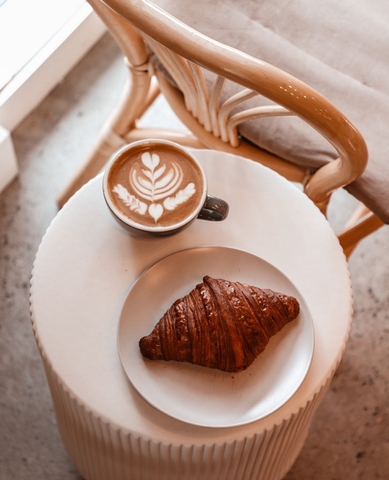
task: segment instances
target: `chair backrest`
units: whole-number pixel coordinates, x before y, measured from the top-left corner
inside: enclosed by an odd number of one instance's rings
[[[104,0],[104,4],[110,7],[111,12],[103,11],[99,1],[91,0],[91,4],[111,27],[110,29],[130,62],[140,63],[146,60],[147,54],[140,35],[157,60],[157,69],[165,73],[164,78],[159,75],[161,87],[167,90],[177,87],[183,99],[184,107],[202,128],[206,134],[210,135],[223,146],[227,143],[236,149],[241,141],[237,129],[240,123],[257,117],[296,115],[322,135],[336,150],[338,158],[324,166],[307,179],[306,170],[303,177],[307,194],[324,212],[332,191],[350,183],[361,175],[367,163],[367,149],[363,137],[342,112],[323,96],[302,81],[271,65],[211,39],[194,30],[146,0]],[[263,95],[270,104],[233,114],[235,107],[255,95]],[[240,91],[228,99],[221,101],[223,89],[226,82],[233,82],[241,87]],[[202,70],[213,73],[215,79],[210,87]],[[129,31],[125,21],[137,29]],[[131,37],[131,48],[125,36]],[[158,62],[164,68],[158,69]],[[137,47],[133,48],[135,38]]]

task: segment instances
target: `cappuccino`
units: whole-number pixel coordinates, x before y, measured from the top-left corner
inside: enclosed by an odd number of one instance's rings
[[[131,224],[136,228],[145,228],[149,231],[165,229],[174,229],[196,217],[204,204],[206,193],[205,179],[201,168],[190,155],[168,143],[169,142],[142,142],[128,149],[123,149],[110,166],[107,175],[106,187],[109,198],[115,209]]]

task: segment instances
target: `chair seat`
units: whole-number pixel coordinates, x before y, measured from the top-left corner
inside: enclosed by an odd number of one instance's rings
[[[367,206],[385,222],[389,224],[389,189],[386,182],[389,177],[389,164],[386,160],[386,154],[389,149],[388,121],[389,117],[389,3],[384,0],[327,0],[318,3],[307,0],[261,2],[257,0],[199,0],[195,2],[187,0],[154,0],[155,4],[193,28],[214,39],[276,66],[304,81],[329,99],[348,116],[364,137],[369,151],[369,163],[362,176],[347,187],[348,191]],[[298,119],[290,117],[253,120],[240,126],[239,131],[242,136],[260,147],[295,163],[313,168],[317,168],[336,157],[336,152],[320,135]],[[266,99],[256,99],[245,102],[248,107],[269,103]],[[226,96],[234,91],[235,86],[227,85]]]

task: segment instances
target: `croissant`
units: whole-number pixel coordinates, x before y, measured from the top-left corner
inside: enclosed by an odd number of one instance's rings
[[[173,360],[181,362],[187,362],[228,372],[236,372],[246,369],[266,347],[270,338],[298,316],[300,309],[298,301],[293,297],[267,289],[262,289],[242,283],[204,276],[203,283],[198,284],[189,294],[175,301],[155,326],[150,334],[140,339],[139,346],[143,356],[152,360]]]

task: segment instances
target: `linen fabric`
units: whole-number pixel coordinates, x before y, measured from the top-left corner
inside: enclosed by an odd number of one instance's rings
[[[249,0],[197,0],[155,0],[155,4],[196,30],[214,39],[280,68],[305,82],[332,101],[350,120],[364,136],[369,152],[368,166],[360,178],[348,186],[347,190],[366,205],[385,222],[389,224],[389,163],[386,159],[389,142],[388,128],[389,116],[389,2],[381,0],[326,0],[322,2],[278,0],[267,1]],[[248,121],[239,127],[240,134],[255,144],[289,161],[316,169],[337,156],[332,146],[314,130],[296,117],[273,118]],[[245,103],[245,108],[269,103],[268,99],[256,98]],[[236,90],[236,86],[228,84],[225,89],[226,97]],[[207,82],[212,82],[212,75],[206,74]]]

